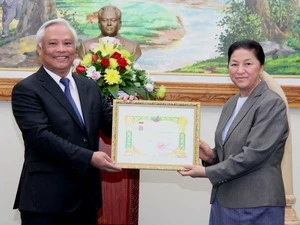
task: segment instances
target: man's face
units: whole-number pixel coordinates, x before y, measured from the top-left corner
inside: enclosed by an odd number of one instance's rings
[[[45,29],[45,34],[42,40],[42,46],[37,46],[37,51],[40,57],[42,64],[48,69],[58,75],[64,77],[69,73],[71,67],[76,56],[76,47],[74,41],[74,37],[72,33],[65,25],[61,24],[53,24]]]
[[[99,17],[98,20],[99,29],[100,29],[103,36],[108,36],[113,37],[117,35],[119,30],[121,26],[121,22],[119,17],[118,19],[116,12],[114,10],[110,9],[106,9],[106,10],[102,12],[102,17]]]

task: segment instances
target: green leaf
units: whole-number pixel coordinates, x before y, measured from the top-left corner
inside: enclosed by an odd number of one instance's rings
[[[143,100],[148,100],[148,93],[145,89],[141,88],[135,87],[135,91],[141,96]]]
[[[126,86],[119,88],[128,94],[128,95],[132,95],[135,96],[136,92],[135,93],[135,88],[132,86]]]
[[[102,78],[98,79],[97,83],[99,87],[103,87],[105,83],[104,79],[100,79]]]
[[[110,85],[112,86],[107,86],[107,88],[110,93],[113,97],[113,98],[117,99],[118,97],[119,85]]]
[[[153,91],[154,92],[149,92],[148,94],[148,98],[151,100],[157,100],[157,98],[155,92]]]

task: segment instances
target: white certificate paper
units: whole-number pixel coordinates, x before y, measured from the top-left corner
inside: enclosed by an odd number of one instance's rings
[[[124,168],[155,169],[163,169],[174,170],[183,169],[184,165],[198,164],[199,125],[199,117],[200,103],[177,102],[161,101],[136,101],[128,103],[114,100],[112,147],[112,158],[118,165]]]

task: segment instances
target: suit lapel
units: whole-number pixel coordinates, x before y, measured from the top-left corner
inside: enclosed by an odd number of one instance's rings
[[[226,108],[226,110],[221,118],[220,125],[221,130],[223,130],[225,127],[233,112],[235,108],[239,95],[236,95],[228,104]]]
[[[220,117],[220,121],[218,125],[218,128],[217,133],[221,134],[221,135],[217,135],[218,141],[219,143],[223,143],[222,139],[222,133],[225,127],[233,112],[235,108],[239,95],[237,95],[232,98],[234,99],[230,99],[227,104],[225,108],[223,109],[225,110]],[[219,145],[222,146],[222,144]]]
[[[235,128],[236,128],[241,121],[246,115],[249,111],[252,106],[254,105],[258,98],[266,88],[266,86],[265,82],[262,81],[253,91],[248,98],[236,116],[231,125],[229,129],[225,140],[224,143],[226,143],[226,142]],[[237,102],[236,100],[235,102]]]
[[[255,102],[257,98],[248,98],[236,116],[228,130],[226,138],[224,142],[225,144],[228,139],[233,131],[241,121],[246,115],[247,113]]]
[[[37,77],[41,84],[41,86],[59,102],[63,108],[65,108],[70,115],[76,122],[79,126],[83,128],[72,106],[69,101],[66,97],[61,89],[58,85],[45,70],[44,70],[42,66],[38,71],[37,73]]]

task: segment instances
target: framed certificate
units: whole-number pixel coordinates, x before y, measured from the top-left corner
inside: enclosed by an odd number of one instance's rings
[[[175,170],[180,170],[184,169],[184,165],[196,165],[199,161],[200,103],[190,102],[156,101],[141,100],[129,102],[121,100],[114,100],[113,105],[113,122],[112,145],[112,158],[121,168],[150,169]]]

